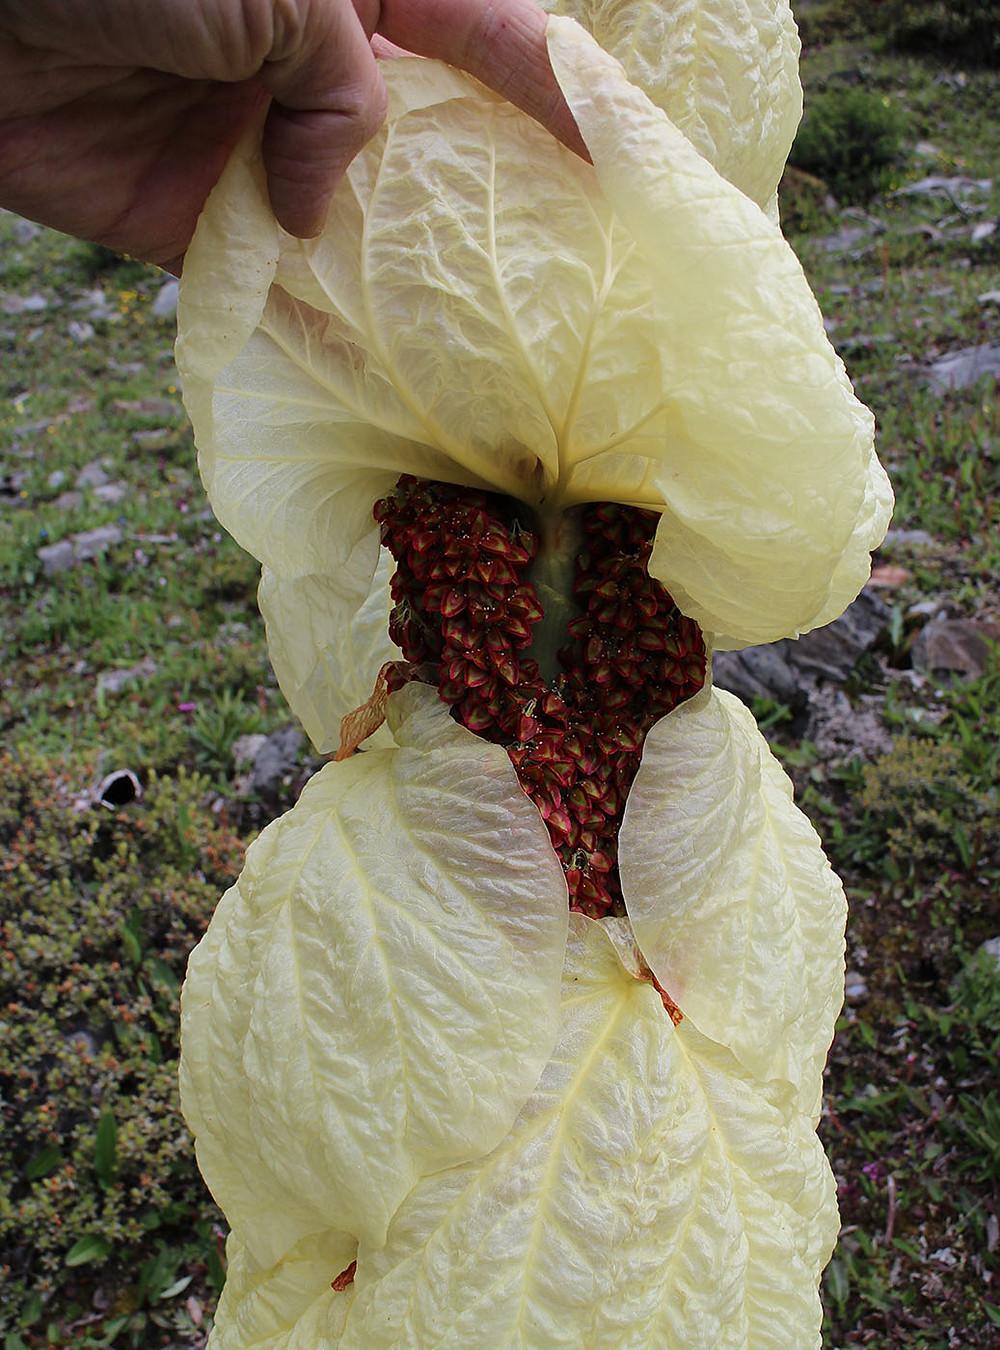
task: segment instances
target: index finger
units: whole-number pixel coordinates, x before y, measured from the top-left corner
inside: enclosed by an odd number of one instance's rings
[[[462,69],[533,117],[568,147],[587,159],[589,155],[550,66],[545,37],[547,14],[532,0],[382,0],[377,32],[390,41],[418,55],[438,59]]]

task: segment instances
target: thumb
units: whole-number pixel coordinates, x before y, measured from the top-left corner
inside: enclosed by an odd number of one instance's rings
[[[273,98],[264,128],[263,153],[272,205],[279,223],[292,234],[306,238],[321,232],[332,193],[352,159],[384,121],[386,102],[385,88],[367,36],[350,0],[330,0],[301,6],[306,14],[301,25],[282,34],[281,50],[266,62],[259,76]]]

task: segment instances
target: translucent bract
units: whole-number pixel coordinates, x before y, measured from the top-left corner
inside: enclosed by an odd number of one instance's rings
[[[781,1350],[820,1346],[818,1280],[838,1232],[833,1180],[816,1138],[822,1068],[843,994],[844,894],[749,713],[709,687],[650,730],[618,838],[626,918],[601,923],[567,912],[565,876],[506,752],[455,725],[431,688],[412,683],[388,698],[388,724],[352,758],[323,768],[290,813],[264,831],[192,959],[184,994],[182,1092],[202,1168],[234,1231],[212,1350],[550,1347]],[[660,514],[649,570],[717,648],[792,636],[833,619],[862,588],[892,500],[873,450],[873,420],[854,395],[799,265],[775,224],[774,193],[799,112],[796,35],[785,0],[559,1],[547,31],[552,64],[594,162],[587,165],[478,83],[436,63],[405,58],[385,65],[389,118],[338,188],[325,233],[308,243],[284,235],[270,211],[257,147],[241,146],[209,201],[184,268],[178,358],[208,494],[219,519],[263,564],[260,600],[275,668],[287,699],[322,752],[338,747],[341,718],[368,698],[381,665],[398,654],[386,635],[389,567],[371,511],[404,474],[506,494],[546,521],[583,502],[618,502]]]

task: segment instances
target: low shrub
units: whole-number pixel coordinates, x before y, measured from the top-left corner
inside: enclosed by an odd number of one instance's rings
[[[186,775],[150,781],[143,801],[117,813],[80,803],[44,762],[0,755],[0,1284],[0,1329],[10,1345],[34,1343],[37,1331],[60,1344],[91,1344],[80,1331],[61,1339],[75,1319],[101,1323],[94,1310],[117,1321],[116,1344],[161,1344],[166,1330],[172,1345],[187,1313],[179,1294],[194,1280],[187,1296],[223,1278],[217,1248],[219,1219],[206,1194],[178,1108],[176,1080],[178,992],[189,951],[203,933],[220,892],[238,873],[243,844],[205,807],[206,781]]]
[[[891,185],[892,171],[903,159],[904,117],[899,108],[888,99],[857,88],[836,88],[817,94],[810,101],[790,155],[791,165],[821,179],[842,203],[862,203]]]
[[[1000,3],[996,0],[849,0],[849,6],[858,22],[866,22],[871,30],[884,37],[888,45],[899,50],[926,51],[936,53],[946,52],[969,61],[994,66],[1000,53]]]

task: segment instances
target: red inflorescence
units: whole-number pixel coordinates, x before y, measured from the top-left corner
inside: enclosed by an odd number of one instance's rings
[[[394,495],[375,504],[383,542],[396,560],[389,631],[405,657],[387,672],[391,690],[415,678],[434,685],[462,725],[506,748],[525,790],[538,807],[565,869],[572,907],[596,917],[622,909],[617,863],[617,837],[626,798],[639,764],[644,737],[654,722],[700,688],[705,679],[705,649],[697,624],[681,615],[666,591],[646,570],[657,520],[655,513],[608,503],[579,508],[583,543],[575,565],[574,596],[580,613],[568,624],[567,643],[558,654],[563,671],[548,685],[527,650],[543,610],[529,576],[539,543],[518,521],[516,502],[482,492],[403,476]]]

